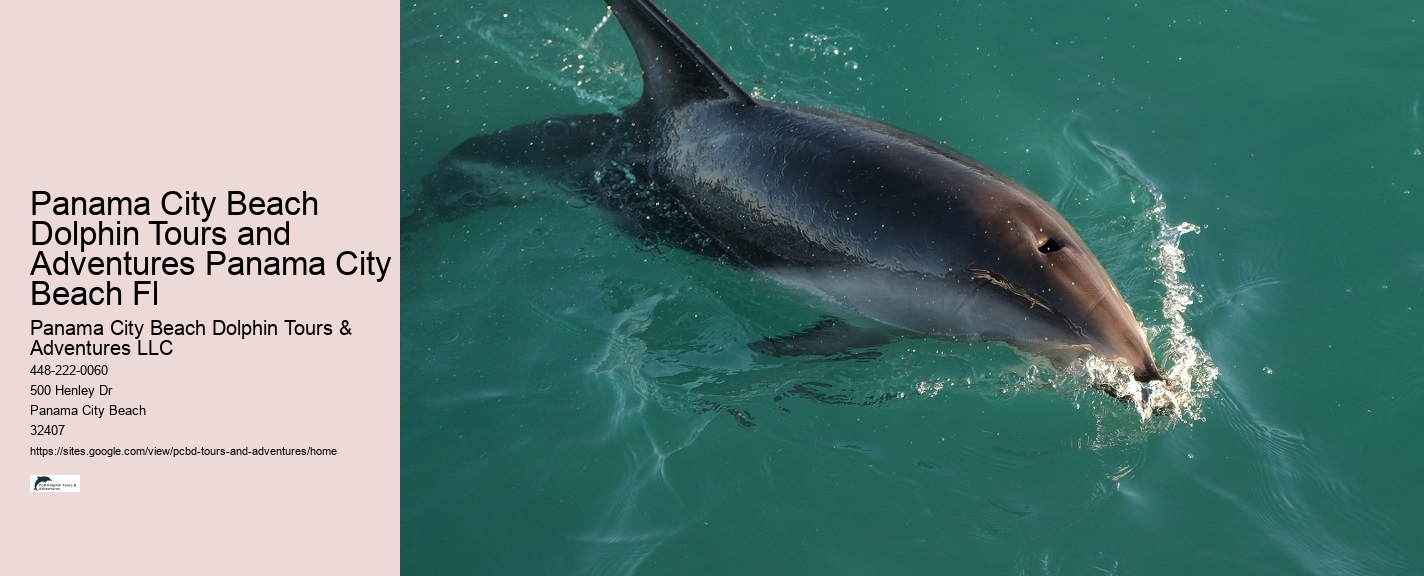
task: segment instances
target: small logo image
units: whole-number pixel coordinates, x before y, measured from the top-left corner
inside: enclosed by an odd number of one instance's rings
[[[30,475],[30,492],[80,492],[80,475]]]

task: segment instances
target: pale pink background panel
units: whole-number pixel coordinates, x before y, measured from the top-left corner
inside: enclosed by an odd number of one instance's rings
[[[146,573],[396,573],[399,569],[398,23],[393,5],[381,3],[85,3],[7,3],[0,10],[0,56],[5,74],[2,186],[6,203],[0,241],[4,349],[0,473],[5,514],[14,528],[5,537],[4,573],[139,571]],[[30,190],[68,196],[147,195],[154,203],[168,189],[220,197],[219,213],[206,224],[228,228],[227,246],[155,247],[147,219],[202,226],[197,218],[167,217],[155,208],[152,217],[44,217],[54,221],[138,225],[142,234],[139,246],[88,248],[82,255],[192,255],[200,271],[195,276],[157,277],[160,306],[130,304],[132,276],[107,278],[125,288],[125,306],[30,306],[30,268],[38,248],[30,245]],[[351,320],[354,336],[295,338],[175,337],[170,357],[115,356],[71,359],[109,365],[109,376],[58,379],[29,376],[30,365],[69,359],[30,356],[29,321],[68,322],[153,321],[265,320],[279,324],[288,319],[334,324]],[[34,457],[29,447],[337,447],[337,456]],[[245,277],[203,275],[204,253],[210,247],[235,255],[324,257],[327,276]],[[319,216],[227,217],[222,202],[231,188],[262,196],[316,195]],[[144,405],[147,416],[126,418],[31,418],[30,405]],[[342,250],[373,252],[392,261],[386,280],[336,274],[334,258]],[[291,221],[291,246],[241,247],[235,244],[237,227]],[[113,398],[29,397],[31,383],[115,387]],[[30,494],[27,484],[30,474],[78,474],[82,493]],[[29,437],[30,423],[65,423],[63,437]],[[49,278],[54,285],[95,284],[94,277]],[[124,337],[104,336],[95,342],[123,342]]]

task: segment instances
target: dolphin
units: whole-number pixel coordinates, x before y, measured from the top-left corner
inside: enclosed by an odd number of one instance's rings
[[[605,0],[630,39],[642,69],[643,91],[639,100],[619,114],[562,116],[472,138],[452,150],[427,176],[414,210],[401,220],[403,233],[509,200],[500,191],[534,172],[553,177],[619,215],[631,234],[654,234],[657,240],[757,271],[816,296],[847,321],[825,321],[802,333],[753,344],[752,349],[771,354],[828,353],[836,348],[873,346],[911,335],[1004,342],[1062,365],[1088,353],[1130,366],[1136,381],[1163,380],[1141,326],[1109,276],[1084,241],[1052,206],[1013,180],[937,142],[873,120],[844,113],[754,99],[664,13],[649,0]]]

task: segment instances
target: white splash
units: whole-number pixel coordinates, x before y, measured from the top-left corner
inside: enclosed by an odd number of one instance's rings
[[[1130,398],[1144,423],[1156,415],[1169,414],[1179,421],[1199,421],[1204,419],[1201,410],[1202,401],[1209,396],[1220,372],[1186,323],[1185,311],[1198,299],[1196,289],[1182,277],[1186,274],[1186,256],[1180,245],[1183,235],[1200,233],[1200,227],[1187,222],[1173,223],[1165,217],[1166,206],[1161,195],[1149,186],[1145,190],[1151,201],[1146,217],[1157,227],[1153,243],[1156,254],[1152,259],[1161,275],[1159,283],[1167,289],[1162,299],[1161,318],[1142,318],[1149,340],[1163,348],[1162,365],[1165,369],[1165,380],[1145,383],[1134,381],[1131,368],[1094,357],[1083,360],[1076,370],[1097,386],[1113,389],[1119,396]]]
[[[636,99],[632,90],[640,85],[638,81],[640,71],[637,66],[628,66],[626,54],[605,55],[599,33],[609,20],[610,10],[585,35],[575,28],[559,23],[557,17],[536,13],[521,13],[515,18],[484,18],[478,15],[466,21],[466,29],[494,50],[498,60],[515,64],[529,77],[569,91],[585,102],[602,104],[613,110]]]
[[[1168,338],[1163,362],[1167,367],[1167,385],[1160,390],[1170,396],[1179,419],[1202,420],[1201,401],[1208,396],[1220,372],[1212,362],[1210,356],[1192,334],[1186,322],[1185,313],[1188,307],[1199,299],[1194,287],[1182,278],[1186,271],[1185,254],[1179,245],[1183,234],[1200,234],[1200,228],[1190,223],[1171,223],[1165,216],[1165,205],[1160,194],[1149,188],[1152,201],[1149,216],[1161,227],[1155,245],[1157,252],[1155,260],[1163,275],[1161,282],[1168,289],[1163,299],[1162,312]]]

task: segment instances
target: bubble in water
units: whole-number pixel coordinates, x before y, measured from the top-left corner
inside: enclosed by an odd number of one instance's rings
[[[858,63],[853,60],[849,60],[845,62],[844,67],[851,70],[855,70],[858,69]]]

